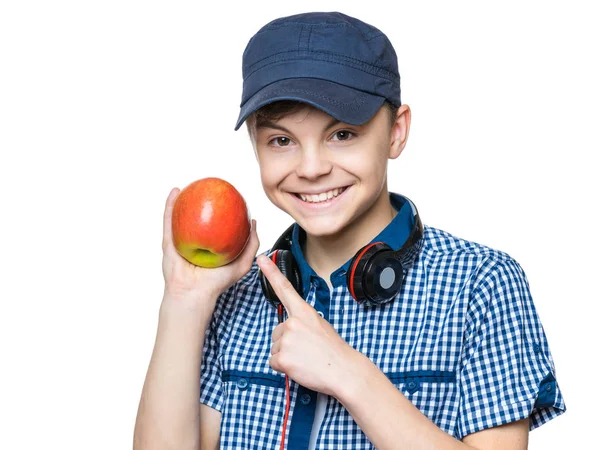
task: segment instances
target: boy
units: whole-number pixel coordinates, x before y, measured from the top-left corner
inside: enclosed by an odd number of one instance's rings
[[[170,193],[165,207],[163,244],[165,289],[155,347],[142,394],[135,432],[135,448],[338,448],[360,449],[527,448],[528,432],[566,410],[554,374],[553,361],[521,267],[509,255],[422,224],[415,205],[405,197],[387,191],[387,161],[398,157],[406,145],[411,119],[410,107],[400,103],[400,82],[395,51],[385,35],[368,24],[339,13],[309,13],[278,19],[264,26],[249,42],[243,57],[244,81],[241,110],[235,130],[246,122],[260,168],[262,185],[268,198],[295,220],[266,256],[255,257],[259,244],[254,220],[250,243],[235,262],[215,270],[192,267],[174,251],[169,220],[178,189]]]

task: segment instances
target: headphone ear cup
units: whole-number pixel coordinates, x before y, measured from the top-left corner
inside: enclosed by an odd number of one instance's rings
[[[272,260],[282,273],[290,282],[298,294],[303,297],[302,281],[299,267],[290,250],[283,250],[279,249],[266,255]],[[269,281],[259,268],[258,275],[264,295],[271,304],[276,308],[281,302],[271,285]]]
[[[387,251],[383,250],[375,254],[367,264],[365,268],[365,292],[367,296],[366,302],[370,305],[386,303],[390,301],[400,292],[404,278],[404,269],[402,263],[396,259],[392,250]]]
[[[399,292],[403,278],[403,268],[401,263],[393,257],[393,251],[386,243],[378,242],[362,248],[356,253],[349,266],[350,270],[346,273],[347,283],[352,296],[359,304],[374,305],[385,303],[389,301]]]
[[[359,249],[351,261],[346,276],[347,285],[353,298],[361,305],[366,299],[366,295],[364,289],[364,281],[363,276],[365,269],[365,267],[374,254],[381,250],[389,249],[389,246],[381,242],[377,242],[366,246]]]

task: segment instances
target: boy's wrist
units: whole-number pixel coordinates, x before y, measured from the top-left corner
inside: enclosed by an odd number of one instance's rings
[[[194,305],[195,303],[216,300],[219,296],[221,292],[214,290],[204,288],[195,290],[166,284],[163,293],[163,303],[167,300],[185,305],[188,307]]]
[[[344,365],[343,372],[337,376],[332,387],[333,396],[343,404],[351,403],[356,395],[359,395],[364,389],[365,382],[372,370],[379,370],[368,357],[351,347],[347,359],[347,364]]]
[[[210,322],[214,311],[218,295],[208,294],[201,298],[197,296],[182,296],[172,292],[165,290],[159,313],[160,320],[166,320],[180,322],[201,327],[205,330]]]

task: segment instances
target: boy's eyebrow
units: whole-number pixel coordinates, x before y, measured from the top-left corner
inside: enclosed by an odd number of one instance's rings
[[[287,133],[290,133],[290,131],[284,127],[276,123],[269,121],[265,121],[256,126],[256,130],[258,131],[259,129],[268,128],[275,129],[283,131]],[[333,119],[325,126],[324,130],[327,130],[332,127],[342,122],[335,118],[331,118]]]

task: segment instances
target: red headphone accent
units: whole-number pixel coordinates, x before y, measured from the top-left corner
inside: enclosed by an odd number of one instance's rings
[[[277,254],[279,250],[280,249],[275,250],[271,255],[271,259],[273,262],[273,263],[277,264]]]
[[[362,257],[367,251],[370,248],[377,244],[383,244],[383,242],[375,242],[363,247],[359,254],[353,260],[350,276],[351,281],[348,285],[351,294],[353,298],[357,301],[354,289],[354,282],[353,282],[356,269],[359,262]]]

